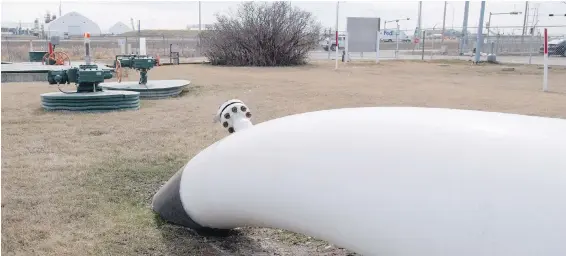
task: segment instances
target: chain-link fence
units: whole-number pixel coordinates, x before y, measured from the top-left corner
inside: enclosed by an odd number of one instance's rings
[[[462,28],[455,28],[445,29],[443,37],[442,30],[437,27],[423,30],[424,36],[415,37],[415,30],[403,30],[387,29],[386,35],[381,36],[379,58],[384,60],[396,59],[471,59],[477,46],[477,28],[467,27],[468,34],[463,36]],[[489,30],[485,29],[483,35],[484,40],[480,52],[482,60],[486,60],[488,54],[495,54],[498,61],[527,64],[542,64],[543,27],[537,28],[524,35],[514,27],[496,27]],[[171,57],[179,56],[179,62],[183,63],[195,58],[203,58],[199,48],[196,33],[191,36],[184,35],[180,36],[158,35],[145,36],[147,53],[155,56],[159,56],[162,63],[175,62]],[[111,61],[115,55],[125,53],[138,53],[138,36],[107,36],[91,38],[91,49],[93,58],[98,61]],[[29,51],[47,51],[47,40],[21,36],[2,36],[2,61],[22,62],[29,61]],[[82,38],[72,38],[65,40],[61,40],[54,50],[66,52],[72,60],[82,60],[84,56],[84,46]],[[318,47],[311,52],[311,60],[335,59],[335,33],[328,33]],[[549,41],[558,42],[562,39],[566,39],[566,24],[562,27],[548,27]],[[361,53],[357,52],[349,52],[349,59],[353,61],[358,60],[375,60],[376,52]],[[550,63],[554,65],[566,65],[566,59],[559,54],[551,54]],[[340,31],[339,38],[340,60],[345,46],[346,31]]]
[[[169,62],[171,55],[176,56],[178,55],[182,62],[186,59],[202,57],[199,50],[198,43],[198,38],[194,36],[168,37],[161,36],[146,37],[146,50],[148,55],[159,56],[162,62]],[[138,37],[133,36],[129,37],[121,36],[109,36],[105,37],[91,37],[91,56],[96,60],[105,61],[114,59],[115,55],[137,53],[139,44]],[[25,62],[29,61],[29,51],[47,51],[49,42],[45,39],[38,39],[33,37],[13,36],[2,36],[2,61],[19,62]],[[85,57],[84,42],[82,38],[70,38],[72,39],[60,40],[60,44],[55,46],[55,51],[63,51],[73,60],[81,60]]]
[[[471,60],[476,53],[478,36],[476,27],[468,27],[467,34],[462,33],[463,28],[452,28],[443,30],[438,28],[425,29],[417,36],[414,30],[394,30],[388,29],[381,35],[379,58],[384,60],[393,59],[421,59],[425,60],[436,59],[458,59]],[[497,27],[484,30],[480,52],[481,60],[487,60],[487,55],[495,55],[496,61],[523,64],[543,64],[542,51],[544,40],[543,34],[544,28],[542,27],[526,31],[525,35],[515,27]],[[558,49],[549,56],[549,65],[566,65],[566,26],[548,26],[549,40],[549,45]],[[349,61],[362,60],[372,60],[376,58],[376,52],[364,53],[348,52]],[[314,59],[335,59],[335,53],[325,53],[315,52],[311,54]],[[339,43],[346,45],[347,32],[341,31]],[[335,45],[335,39],[333,34],[328,40],[331,45]],[[341,53],[346,51],[346,47],[341,45],[339,58],[343,58]],[[328,42],[323,42],[320,51],[327,49]],[[331,47],[331,52],[335,49]]]
[[[542,47],[544,42],[543,27],[533,29],[532,31],[529,30],[523,35],[519,27],[498,27],[496,28],[484,29],[480,50],[480,55],[482,60],[487,60],[487,55],[495,55],[497,61],[524,64],[542,64]],[[446,30],[443,37],[441,30],[425,30],[424,46],[431,49],[428,55],[429,59],[456,58],[471,58],[478,47],[477,43],[478,33],[473,31],[477,31],[479,28],[467,27],[468,34],[464,35],[461,28]],[[562,39],[566,39],[566,26],[561,27],[555,26],[548,28],[549,34],[549,44],[560,43]],[[561,65],[566,65],[566,59],[563,54],[550,55],[552,64]]]

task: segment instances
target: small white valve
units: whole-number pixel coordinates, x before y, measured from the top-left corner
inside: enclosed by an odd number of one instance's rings
[[[253,126],[250,120],[251,116],[251,113],[248,107],[241,101],[237,99],[233,99],[223,103],[218,110],[214,118],[214,122],[220,122],[223,127],[227,129],[229,133],[233,133],[247,128]]]

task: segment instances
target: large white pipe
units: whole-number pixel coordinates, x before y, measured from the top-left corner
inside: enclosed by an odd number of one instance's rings
[[[295,115],[264,122],[228,136],[200,152],[178,173],[180,202],[193,228],[207,227],[221,229],[249,226],[280,228],[319,238],[364,255],[431,255],[440,256],[515,255],[566,255],[566,120],[509,114],[459,110],[403,107],[377,107],[328,110]]]

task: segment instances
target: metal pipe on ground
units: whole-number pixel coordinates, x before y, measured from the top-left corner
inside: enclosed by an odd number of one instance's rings
[[[245,226],[279,228],[315,237],[364,255],[480,255],[489,252],[500,255],[562,255],[566,253],[566,176],[562,174],[566,166],[566,159],[561,156],[566,150],[566,120],[550,118],[464,110],[404,107],[377,107],[336,109],[299,114],[272,120],[253,126],[247,116],[249,109],[241,101],[233,100],[222,105],[215,118],[232,134],[208,147],[194,157],[159,190],[152,202],[152,208],[168,221],[200,231],[219,231]],[[233,129],[239,121],[246,125]]]

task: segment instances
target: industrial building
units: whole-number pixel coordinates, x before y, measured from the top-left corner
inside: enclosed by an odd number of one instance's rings
[[[113,35],[117,35],[131,31],[132,31],[132,28],[128,26],[124,23],[123,22],[119,22],[110,27],[109,29],[109,33]]]
[[[95,22],[76,12],[70,12],[56,19],[51,21],[47,24],[45,29],[46,33],[50,36],[58,36],[62,37],[71,36],[80,36],[87,32],[94,36],[101,36],[101,29]]]

